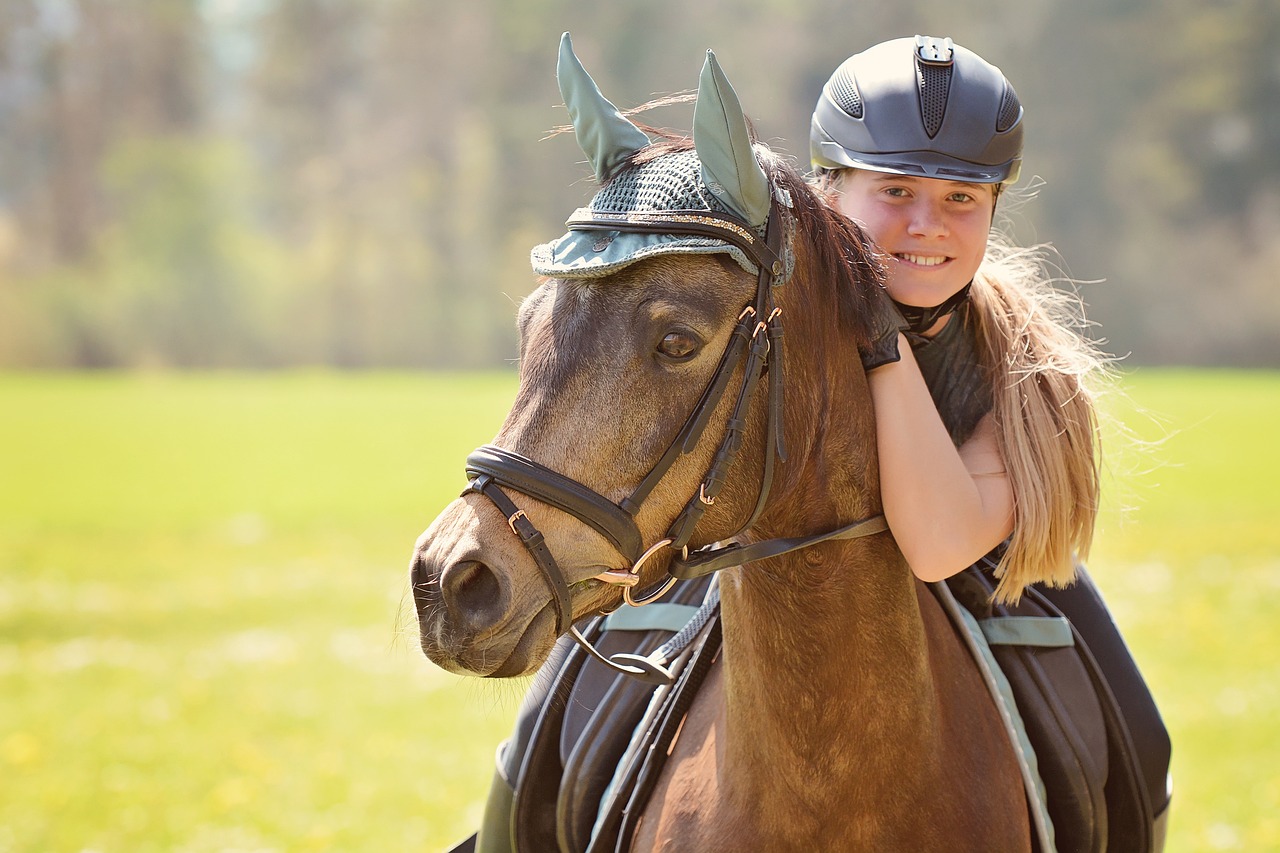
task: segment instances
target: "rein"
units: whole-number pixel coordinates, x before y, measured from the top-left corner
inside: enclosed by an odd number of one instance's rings
[[[616,504],[581,483],[514,452],[492,445],[481,446],[466,458],[468,485],[462,494],[478,493],[492,501],[537,564],[554,596],[557,609],[557,634],[567,631],[596,659],[613,669],[652,683],[671,683],[673,676],[660,659],[626,655],[624,661],[605,658],[575,629],[568,582],[541,533],[503,491],[504,486],[553,506],[594,528],[633,566],[628,570],[609,571],[589,578],[621,586],[625,603],[639,607],[661,598],[678,580],[698,577],[729,567],[790,552],[829,540],[861,537],[889,529],[882,514],[819,535],[766,540],[750,544],[711,545],[689,552],[688,544],[700,519],[722,491],[728,473],[741,448],[748,408],[762,378],[767,374],[767,431],[760,492],[750,517],[729,540],[751,528],[762,514],[771,488],[776,460],[786,461],[782,426],[783,390],[781,309],[773,305],[772,288],[782,283],[785,266],[781,258],[784,215],[775,196],[771,202],[764,241],[739,218],[702,211],[670,211],[606,215],[582,207],[566,223],[571,230],[610,231],[713,237],[739,247],[759,268],[754,299],[743,308],[715,372],[674,440],[633,492]],[[646,549],[635,519],[643,503],[679,457],[697,447],[712,414],[724,396],[736,367],[745,360],[743,377],[718,450],[700,486],[673,521],[664,538]],[[641,567],[663,547],[674,551],[665,581],[641,598],[633,595]]]

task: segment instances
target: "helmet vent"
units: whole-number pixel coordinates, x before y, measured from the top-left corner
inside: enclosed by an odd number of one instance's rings
[[[938,65],[916,62],[917,79],[922,116],[927,134],[931,138],[935,137],[941,126],[946,108],[953,67],[949,65]]]
[[[1001,133],[1006,132],[1016,124],[1021,117],[1022,109],[1018,97],[1012,87],[1006,84],[1003,93],[996,124],[996,130]]]
[[[830,81],[831,95],[836,104],[846,113],[854,118],[863,118],[863,102],[858,92],[852,76],[846,69],[840,68]]]

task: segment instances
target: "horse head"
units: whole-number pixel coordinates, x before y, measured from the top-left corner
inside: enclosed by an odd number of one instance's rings
[[[501,677],[530,673],[545,659],[557,637],[586,614],[608,611],[696,561],[700,550],[726,538],[744,541],[768,532],[805,533],[878,506],[870,415],[855,346],[867,334],[860,313],[879,272],[863,233],[828,208],[789,165],[753,140],[737,97],[710,51],[700,77],[692,140],[640,129],[606,100],[578,61],[565,34],[557,74],[578,140],[602,186],[589,205],[573,213],[566,236],[533,249],[533,269],[545,278],[519,309],[520,367],[516,401],[493,442],[468,458],[469,488],[443,511],[417,542],[411,573],[423,649],[434,662],[451,671]],[[818,478],[838,485],[839,501],[804,507],[818,458],[833,448],[845,457],[841,467]],[[782,367],[782,317],[787,317],[788,362]]]

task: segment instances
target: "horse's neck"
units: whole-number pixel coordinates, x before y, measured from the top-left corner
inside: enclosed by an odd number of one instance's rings
[[[724,641],[724,769],[737,801],[766,802],[782,821],[788,812],[849,808],[842,798],[855,796],[892,797],[904,774],[922,781],[937,773],[937,701],[930,671],[927,644],[913,576],[888,534],[861,540],[828,543],[772,561],[750,565],[722,578]]]
[[[727,573],[722,580],[725,709],[724,770],[745,801],[758,794],[786,807],[841,807],[833,780],[858,780],[859,791],[874,790],[891,797],[904,770],[922,779],[934,772],[929,750],[937,738],[937,700],[915,580],[891,536],[886,533],[855,540],[832,541]],[[755,530],[763,538],[821,532],[880,511],[873,415],[868,391],[847,333],[832,325],[837,311],[814,312],[797,309],[799,337],[808,344],[788,375],[789,445],[793,450],[779,493]]]
[[[896,727],[915,718],[927,726],[931,692],[925,637],[912,577],[894,547],[868,542],[820,545],[790,558],[746,567],[723,579],[722,591],[728,697],[736,709],[731,725],[749,734],[772,733],[778,750],[821,755],[837,743],[859,752],[869,746],[865,731],[879,729],[891,718]]]

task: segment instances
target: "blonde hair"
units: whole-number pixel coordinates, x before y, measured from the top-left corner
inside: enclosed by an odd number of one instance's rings
[[[1097,397],[1110,378],[1109,360],[1083,333],[1083,307],[1074,294],[1057,287],[1048,272],[1045,247],[1018,248],[994,233],[971,290],[979,357],[990,378],[997,435],[1015,500],[1014,532],[996,570],[996,600],[1015,602],[1029,584],[1040,582],[1060,588],[1075,580],[1077,559],[1088,556],[1099,506],[1101,461],[1096,404]]]
[[[1084,335],[1083,305],[1074,294],[1058,287],[1050,271],[1048,246],[1021,248],[994,230],[970,291],[971,315],[975,318],[978,356],[991,386],[997,439],[1014,495],[1014,529],[995,572],[998,582],[994,598],[1003,603],[1017,602],[1027,585],[1039,582],[1058,588],[1075,580],[1077,560],[1088,556],[1099,508],[1101,465],[1096,400],[1111,380],[1110,359]],[[817,170],[816,181],[822,191],[837,191],[848,169]],[[1003,194],[997,185],[992,192],[998,201]]]

